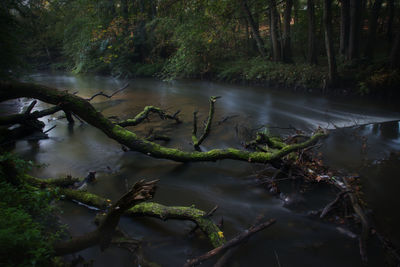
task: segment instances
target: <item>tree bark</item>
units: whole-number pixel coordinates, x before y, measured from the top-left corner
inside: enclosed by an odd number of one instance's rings
[[[291,41],[291,35],[290,31],[291,27],[290,25],[291,21],[291,14],[293,6],[293,0],[286,0],[286,2],[284,12],[284,17],[283,38],[283,61],[287,63],[291,63],[293,60],[292,61]]]
[[[340,33],[340,47],[339,51],[341,55],[345,57],[348,53],[349,43],[349,37],[350,17],[350,0],[342,0],[340,1],[341,5],[341,12]]]
[[[367,59],[372,59],[374,55],[374,51],[376,38],[376,33],[378,22],[379,13],[381,9],[382,4],[382,0],[375,0],[371,10],[370,12],[369,21],[369,25],[368,30],[369,30],[367,43],[364,55]]]
[[[348,60],[354,60],[359,58],[359,52],[361,24],[361,11],[362,7],[361,0],[350,0],[350,22],[349,43]]]
[[[307,4],[308,22],[308,61],[311,65],[316,64],[317,64],[316,40],[315,35],[316,30],[315,9],[314,0],[307,0]]]
[[[259,52],[262,57],[266,57],[267,54],[264,42],[260,35],[258,27],[255,22],[248,6],[247,1],[248,0],[240,0],[243,12],[247,21],[250,26],[254,38],[256,42],[257,46]]]
[[[288,145],[279,150],[273,150],[269,152],[252,152],[232,148],[224,149],[215,149],[205,152],[187,152],[177,149],[165,147],[138,137],[135,133],[129,131],[118,125],[113,123],[96,110],[89,102],[82,98],[64,91],[59,91],[56,89],[34,84],[15,82],[0,82],[0,101],[24,97],[34,98],[54,105],[59,105],[64,109],[72,112],[88,123],[102,131],[110,138],[127,147],[134,151],[142,153],[155,158],[162,158],[182,162],[215,161],[225,159],[232,159],[250,162],[267,163],[280,158],[290,153],[304,148],[314,144],[321,138],[327,135],[325,132],[318,131],[306,141],[302,143]]]
[[[325,42],[326,50],[328,61],[329,74],[328,83],[330,87],[334,86],[336,83],[337,79],[337,75],[336,62],[334,49],[333,45],[332,26],[332,12],[331,8],[332,0],[324,0],[324,8],[323,12],[324,26]]]
[[[269,10],[270,12],[270,22],[271,20],[270,34],[272,43],[273,55],[273,61],[277,62],[281,60],[281,49],[279,37],[278,20],[278,13],[275,0],[269,0],[270,6]]]

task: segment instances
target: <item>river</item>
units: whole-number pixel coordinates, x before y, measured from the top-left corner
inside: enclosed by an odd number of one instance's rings
[[[96,171],[98,180],[87,190],[114,200],[126,191],[126,184],[131,185],[139,179],[160,179],[159,186],[154,200],[164,205],[191,205],[209,212],[217,204],[218,208],[213,217],[218,221],[223,218],[225,236],[229,239],[250,226],[261,213],[267,218],[276,218],[278,223],[256,235],[236,252],[231,261],[232,266],[362,266],[357,240],[339,232],[336,225],[306,216],[308,210],[322,208],[336,196],[328,186],[321,185],[302,195],[297,194],[291,184],[284,186],[287,196],[301,199],[301,206],[290,207],[257,183],[255,176],[264,166],[228,160],[211,163],[191,163],[185,164],[152,158],[139,153],[122,151],[121,146],[90,125],[78,122],[72,127],[64,120],[56,119],[61,113],[43,119],[47,128],[57,125],[49,134],[50,138],[37,142],[19,141],[14,148],[17,153],[46,166],[34,170],[35,175],[45,178],[68,174],[83,177],[90,171]],[[284,134],[292,127],[309,133],[319,127],[331,129],[331,133],[321,147],[325,162],[331,166],[361,175],[368,204],[374,211],[377,227],[381,229],[399,246],[400,232],[396,227],[400,222],[398,213],[400,202],[397,197],[400,181],[396,175],[400,169],[398,160],[387,161],[384,165],[376,165],[377,161],[387,157],[391,151],[400,151],[399,120],[400,114],[390,110],[384,105],[365,100],[355,102],[345,98],[331,98],[300,94],[257,87],[198,81],[183,81],[168,83],[152,79],[134,79],[129,81],[130,86],[110,99],[98,97],[92,101],[95,107],[108,117],[114,115],[122,119],[131,118],[148,105],[160,106],[172,113],[179,109],[183,123],[178,125],[170,121],[161,121],[156,118],[131,129],[143,136],[151,130],[173,137],[167,146],[190,150],[193,111],[197,110],[200,122],[206,119],[208,111],[208,98],[213,95],[222,97],[216,102],[215,121],[211,134],[202,145],[202,149],[234,147],[241,148],[248,130],[268,125],[273,132]],[[133,237],[144,240],[144,254],[147,259],[165,266],[181,266],[186,259],[204,253],[212,248],[205,237],[199,234],[188,236],[193,224],[189,222],[171,220],[166,222],[151,218],[122,219],[120,227]],[[70,91],[87,98],[100,91],[111,93],[124,85],[126,81],[101,76],[40,73],[30,77],[30,81]],[[59,207],[63,210],[61,218],[74,236],[94,229],[94,211],[72,203],[62,202]],[[85,259],[94,259],[94,266],[132,266],[133,256],[123,249],[111,248],[101,253],[97,246],[80,252]],[[378,242],[372,237],[369,247],[370,266],[383,266],[383,257]],[[34,109],[41,109],[48,106],[41,102]],[[30,101],[21,100],[21,107]],[[224,122],[225,116],[232,116]],[[368,145],[363,149],[362,142]]]

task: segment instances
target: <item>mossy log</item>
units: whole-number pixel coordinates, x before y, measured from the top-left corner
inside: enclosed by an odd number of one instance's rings
[[[193,207],[177,206],[166,206],[158,203],[150,202],[138,204],[126,210],[124,215],[132,217],[140,217],[145,216],[157,218],[164,220],[173,219],[193,221],[209,239],[213,247],[218,247],[225,243],[225,240],[220,229],[209,217],[206,212]],[[64,178],[41,179],[28,175],[24,175],[23,180],[34,187],[48,187],[57,188],[57,194],[63,199],[77,201],[86,205],[97,208],[101,210],[105,210],[112,206],[111,200],[102,197],[85,191],[66,188],[82,180],[82,178],[73,178],[68,176]]]
[[[83,178],[80,178],[68,176],[60,178],[40,179],[37,178],[27,174],[25,174],[23,178],[27,183],[33,186],[40,187],[49,187],[47,186],[64,187],[71,186],[77,182],[79,182],[83,180]]]
[[[147,202],[138,204],[126,210],[125,215],[132,217],[137,217],[146,216],[158,218],[164,220],[172,219],[187,220],[194,222],[199,227],[201,231],[205,233],[214,247],[222,245],[225,241],[224,237],[219,234],[221,231],[215,223],[208,217],[204,211],[192,207],[176,206],[167,206],[152,202]],[[111,201],[97,195],[88,192],[65,188],[60,188],[59,193],[63,198],[80,202],[87,205],[101,209],[105,209],[111,206]]]
[[[82,98],[64,91],[60,91],[54,88],[29,83],[11,82],[0,82],[0,101],[24,97],[34,98],[55,105],[61,106],[63,110],[69,110],[93,126],[99,129],[109,137],[134,151],[140,152],[155,158],[162,158],[182,162],[209,161],[214,161],[226,159],[240,160],[250,162],[267,163],[280,158],[290,153],[307,147],[314,144],[321,138],[327,135],[322,131],[318,131],[306,141],[298,144],[287,145],[277,151],[265,152],[251,152],[232,148],[224,149],[215,149],[205,152],[186,152],[178,149],[166,147],[140,138],[134,133],[125,129],[119,125],[113,123],[96,110],[88,101]]]
[[[63,255],[73,253],[95,245],[99,243],[102,250],[108,247],[111,242],[112,238],[120,219],[126,210],[140,202],[142,202],[153,197],[157,180],[148,182],[141,180],[134,185],[131,190],[124,195],[113,205],[109,209],[106,215],[96,230],[79,237],[72,238],[72,239],[65,242],[56,243],[54,246],[55,255]]]

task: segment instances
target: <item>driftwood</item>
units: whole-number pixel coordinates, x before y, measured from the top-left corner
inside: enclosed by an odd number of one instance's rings
[[[64,91],[59,91],[53,88],[34,84],[14,82],[0,82],[0,101],[25,97],[34,98],[52,104],[61,106],[64,109],[74,113],[86,122],[99,129],[109,137],[132,150],[142,153],[155,158],[162,158],[182,162],[213,161],[227,159],[231,159],[257,163],[268,163],[281,158],[293,152],[303,149],[316,143],[321,138],[327,136],[326,132],[319,130],[307,140],[301,143],[288,145],[278,150],[273,150],[266,152],[253,152],[231,148],[225,149],[216,149],[205,152],[186,152],[178,149],[170,148],[139,138],[135,133],[125,129],[119,125],[113,123],[96,110],[88,101],[82,98]]]
[[[209,259],[237,245],[246,240],[253,235],[258,232],[270,226],[276,222],[276,220],[275,219],[271,219],[267,221],[258,225],[250,227],[249,229],[240,234],[234,238],[228,241],[223,245],[212,250],[198,257],[188,260],[184,265],[184,267],[196,266]]]

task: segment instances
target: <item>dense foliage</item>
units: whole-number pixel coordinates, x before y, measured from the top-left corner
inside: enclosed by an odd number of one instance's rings
[[[75,73],[94,72],[126,77],[139,76],[157,76],[167,80],[185,77],[210,78],[234,81],[269,82],[290,87],[322,88],[333,87],[354,87],[362,94],[372,93],[386,89],[388,93],[399,85],[399,38],[398,2],[391,0],[343,0],[339,1],[325,0],[224,0],[220,1],[164,0],[139,1],[116,0],[56,0],[44,1],[40,0],[16,1],[6,0],[0,7],[1,14],[0,29],[2,65],[0,65],[0,76],[9,76],[22,66],[22,62],[28,62],[36,68],[50,67],[69,70]],[[361,75],[353,76],[361,70]]]
[[[60,228],[53,214],[54,208],[50,206],[50,202],[55,196],[49,191],[33,188],[21,182],[20,176],[33,164],[26,162],[10,154],[4,154],[0,156],[0,260],[0,266],[53,266],[52,259],[52,243],[59,238]]]

